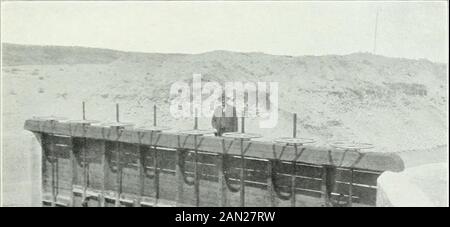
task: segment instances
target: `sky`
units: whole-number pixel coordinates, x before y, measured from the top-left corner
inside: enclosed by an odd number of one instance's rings
[[[2,2],[1,34],[3,42],[44,45],[84,46],[114,49],[127,51],[173,53],[199,53],[216,50],[224,50],[246,52],[260,52],[279,55],[310,55],[347,54],[357,52],[369,52],[387,56],[418,59],[423,58],[437,62],[448,62],[448,6],[446,1],[407,2],[332,2],[328,1],[314,2],[234,2],[208,2]]]

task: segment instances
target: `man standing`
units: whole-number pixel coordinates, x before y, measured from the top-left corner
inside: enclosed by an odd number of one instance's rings
[[[212,127],[216,129],[218,131],[214,134],[217,136],[222,136],[223,133],[232,132],[237,132],[238,130],[238,121],[236,112],[236,108],[228,103],[232,101],[231,97],[227,97],[224,92],[222,95],[222,104],[215,109],[214,114],[212,118]]]

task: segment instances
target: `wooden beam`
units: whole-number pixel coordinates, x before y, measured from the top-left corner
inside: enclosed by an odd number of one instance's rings
[[[307,163],[318,165],[326,165],[340,167],[378,171],[391,171],[398,172],[404,170],[404,164],[400,156],[394,153],[385,153],[369,152],[365,153],[349,152],[333,148],[308,146],[305,145],[302,155],[296,161]],[[244,141],[244,146],[246,150],[246,156],[267,159],[279,159],[283,161],[291,161],[295,159],[294,147],[287,147],[283,148],[283,145],[276,144],[272,142],[250,141]],[[180,135],[173,133],[155,133],[158,138],[157,143],[153,144],[149,136],[145,135],[142,141],[143,145],[154,145],[164,147],[173,148],[194,149],[194,136]],[[95,126],[86,126],[88,138],[109,140],[114,141],[117,137],[117,133],[112,129]],[[216,153],[223,153],[219,146],[225,138],[219,137],[209,137],[199,136],[199,142],[198,150]],[[25,129],[35,132],[49,133],[51,129],[49,121],[32,119],[25,122]],[[68,136],[82,137],[82,132],[78,129],[81,127],[74,127],[75,129],[70,132],[70,123],[55,122],[55,133]],[[139,143],[138,130],[128,129],[123,130],[119,141],[127,143]],[[229,141],[233,139],[225,139],[231,143],[227,153],[231,155],[240,155],[240,146],[239,141]],[[178,136],[183,143],[178,146]],[[141,132],[144,134],[149,134],[152,132]],[[106,133],[102,133],[103,129]]]

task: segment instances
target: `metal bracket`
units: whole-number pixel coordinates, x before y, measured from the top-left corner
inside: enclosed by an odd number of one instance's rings
[[[369,143],[363,143],[357,142],[351,141],[353,142],[341,141],[338,141],[330,143],[331,146],[338,149],[349,150],[353,150],[359,152],[361,152],[361,150],[366,150],[373,149],[375,146],[373,144]]]
[[[282,137],[277,139],[273,142],[277,143],[281,143],[286,145],[289,146],[301,145],[314,143],[316,142],[314,139],[310,138],[298,138],[286,137]]]

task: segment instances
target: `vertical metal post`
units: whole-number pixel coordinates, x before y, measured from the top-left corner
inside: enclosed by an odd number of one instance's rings
[[[156,128],[157,124],[157,108],[155,104],[153,107],[153,126],[155,126]]]
[[[248,93],[246,90],[244,93],[244,102],[243,107],[244,105],[243,112],[243,116],[244,118],[246,114],[248,109]]]
[[[139,196],[137,204],[137,206],[141,206],[142,199],[144,195],[144,180],[145,162],[145,157],[144,150],[141,149],[141,145],[140,143],[135,146],[137,146],[138,162],[139,180],[138,184],[139,186]]]
[[[352,204],[353,200],[352,202],[353,198],[352,200],[353,194],[353,188],[354,174],[354,170],[352,169],[350,169],[350,179],[348,192],[349,196],[348,201],[348,206],[351,207],[352,207]]]
[[[194,124],[194,130],[197,130],[198,128],[198,116],[197,113],[198,115],[197,111],[199,110],[195,109]]]
[[[45,176],[47,173],[48,172],[47,163],[49,152],[48,152],[49,150],[47,146],[48,140],[46,137],[48,137],[48,134],[42,133],[40,133],[40,141],[42,150],[41,163],[42,163],[41,170],[42,181],[41,183],[42,191],[44,192],[47,185],[46,186],[47,181],[45,180],[46,178]],[[45,201],[42,201],[42,205],[43,203]]]
[[[245,163],[244,154],[244,150],[243,141],[245,140],[241,138],[240,141],[240,154],[241,162],[240,181],[240,203],[241,207],[245,207]]]
[[[295,159],[292,163],[292,167],[291,184],[291,207],[295,207],[296,205],[296,168],[296,161]],[[296,144],[295,146],[297,146]]]
[[[297,134],[297,115],[298,114],[294,113],[293,118],[293,138],[296,138]]]
[[[70,205],[68,206],[73,207],[74,205],[74,194],[73,192],[76,174],[76,162],[73,149],[73,141],[74,141],[73,137],[71,137],[71,141],[70,148],[71,146],[70,153],[70,175],[71,179],[70,180]],[[72,131],[72,130],[73,129],[69,130]]]
[[[245,133],[245,118],[246,117],[242,116],[241,121],[241,132],[244,133]]]
[[[42,177],[41,183],[42,193],[46,192],[45,191],[46,185],[46,178],[45,176],[47,171],[46,162],[47,151],[46,150],[46,145],[44,141],[44,133],[41,132],[37,135],[39,135],[38,141],[39,141],[42,151],[41,160],[41,179]],[[44,205],[45,203],[43,196],[41,199],[41,205]]]
[[[256,110],[256,115],[258,118],[259,114],[259,93],[258,84],[256,84],[256,104],[255,102]]]
[[[333,206],[331,199],[332,193],[334,189],[336,172],[336,168],[332,166],[323,166],[322,171],[322,190],[324,198],[325,206]]]
[[[194,159],[194,190],[196,202],[196,206],[199,207],[200,203],[200,198],[199,185],[199,181],[198,164],[198,151],[197,135],[194,135],[194,144],[195,148],[194,150],[195,154]]]
[[[103,180],[101,188],[101,196],[100,200],[101,204],[100,205],[101,207],[105,207],[106,205],[105,193],[106,189],[106,184],[107,180],[109,177],[108,170],[109,172],[109,164],[108,160],[109,160],[107,156],[108,154],[106,150],[106,144],[105,140],[101,140],[101,144],[102,164]]]
[[[219,185],[218,191],[218,195],[219,199],[218,206],[222,207],[226,207],[227,205],[227,193],[225,187],[225,176],[224,172],[225,164],[225,154],[217,154],[216,165],[217,165],[218,173],[218,187]]]
[[[82,105],[82,119],[85,120],[86,120],[85,109],[85,103],[83,100]]]
[[[86,144],[85,137],[84,138],[85,133],[84,122],[81,123],[83,133],[83,137],[81,139],[81,144],[80,151],[82,159],[82,177],[83,187],[81,203],[82,206],[87,206],[86,197],[87,184],[86,173],[86,164],[87,166],[86,159],[85,149]],[[85,111],[85,103],[83,100],[82,105],[82,120],[86,120]],[[75,168],[75,160],[71,161],[74,165]],[[71,193],[72,195],[72,204],[74,204],[73,201],[73,193]],[[71,154],[71,159],[73,155],[74,154]]]
[[[55,181],[56,177],[55,172],[55,160],[57,160],[55,156],[55,151],[54,132],[54,121],[52,120],[50,121],[52,130],[48,137],[50,145],[50,149],[49,150],[50,156],[51,172],[51,186],[52,200],[51,205],[52,207],[56,206],[57,197],[56,192],[56,188]]]
[[[194,190],[196,207],[199,207],[200,203],[199,183],[200,178],[199,180],[198,165],[198,151],[197,134],[194,134]],[[198,128],[198,110],[199,109],[195,108],[194,125],[194,130],[197,130]]]
[[[116,122],[120,122],[119,115],[119,105],[120,104],[116,103]]]
[[[177,186],[177,203],[182,204],[183,204],[184,184],[184,179],[182,170],[181,166],[184,165],[184,160],[185,162],[184,155],[184,151],[181,149],[176,149],[176,166]]]
[[[83,206],[87,206],[88,204],[87,192],[88,184],[88,170],[87,151],[86,147],[87,145],[86,132],[86,128],[84,123],[82,123],[83,137],[81,138],[82,142],[81,148],[83,163],[82,168],[83,166],[83,187],[82,204]]]
[[[153,149],[154,155],[153,164],[154,168],[154,172],[155,176],[154,177],[155,195],[155,205],[158,204],[159,196],[159,187],[160,189],[159,182],[159,162],[158,151],[156,146],[151,146]]]
[[[269,159],[267,163],[267,189],[269,196],[270,202],[270,206],[274,207],[276,206],[274,194],[274,189],[273,174],[273,161]]]
[[[115,143],[117,143],[115,145],[117,157],[116,165],[117,169],[116,183],[117,185],[117,193],[116,197],[115,206],[118,207],[120,206],[120,199],[122,187],[122,173],[121,160],[120,143],[118,139],[117,139]],[[116,122],[120,122],[119,109],[119,105],[120,104],[116,103]],[[120,126],[115,127],[115,128],[117,135],[118,137],[119,135],[119,128]]]
[[[118,207],[120,206],[120,199],[122,188],[122,175],[121,156],[120,147],[120,143],[117,139],[116,144],[116,152],[117,156],[116,158],[117,174],[116,178],[117,186],[117,193],[116,197],[115,206]]]
[[[324,205],[325,207],[329,206],[329,196],[328,192],[329,192],[327,185],[328,186],[327,182],[329,177],[328,174],[327,168],[328,167],[324,166],[322,168],[322,179],[321,190],[323,195]]]

